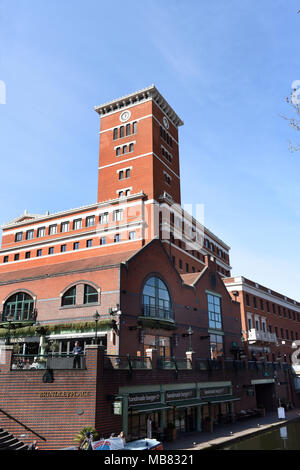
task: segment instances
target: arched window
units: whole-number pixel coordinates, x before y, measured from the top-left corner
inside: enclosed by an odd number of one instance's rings
[[[155,317],[168,320],[173,319],[173,315],[170,295],[167,287],[165,283],[159,278],[155,276],[151,276],[146,282],[143,289],[143,312],[145,316]]]
[[[17,321],[21,321],[32,320],[34,316],[34,301],[32,297],[28,294],[24,292],[18,292],[10,297],[5,303],[3,312],[4,314],[4,319],[11,318]]]
[[[76,303],[76,286],[73,286],[65,292],[66,293],[62,296],[62,300],[61,304],[62,306],[75,305]]]
[[[84,287],[84,304],[98,303],[98,294],[97,290],[93,287],[89,285],[85,284]]]

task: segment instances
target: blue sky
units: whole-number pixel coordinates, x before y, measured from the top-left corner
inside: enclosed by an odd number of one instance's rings
[[[6,83],[6,105],[0,104],[1,208],[0,223],[9,221],[27,210],[32,213],[54,212],[96,202],[99,128],[99,119],[93,107],[154,83],[186,124],[180,129],[180,148],[183,204],[205,204],[205,225],[231,246],[231,262],[234,275],[243,275],[299,301],[300,235],[300,153],[289,153],[287,141],[300,138],[279,115],[291,113],[284,99],[290,93],[292,82],[300,78],[299,35],[300,27],[299,0],[184,0],[135,0],[107,2],[102,0],[50,0],[0,0],[0,79]]]

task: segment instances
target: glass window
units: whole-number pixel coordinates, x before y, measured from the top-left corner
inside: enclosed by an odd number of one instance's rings
[[[121,221],[123,217],[123,210],[116,210],[115,212],[114,210],[113,216],[113,220],[116,221]]]
[[[120,234],[115,234],[114,239],[115,244],[116,242],[120,242]]]
[[[118,196],[120,198],[124,196],[124,192],[123,191],[119,191]]]
[[[25,259],[29,259],[31,255],[31,252],[29,251],[27,252],[25,252]]]
[[[19,292],[11,296],[5,303],[3,311],[4,318],[12,318],[16,321],[20,321],[33,319],[34,305],[34,301],[32,297],[28,294],[23,292]]]
[[[17,234],[16,232],[15,238],[15,242],[23,241],[22,240],[23,236],[23,232],[18,232]]]
[[[218,359],[218,358],[223,356],[224,352],[223,340],[223,336],[219,335],[210,334],[210,355],[211,359]]]
[[[45,227],[40,227],[39,229],[38,227],[37,233],[37,237],[44,237],[45,235]]]
[[[5,257],[4,255],[3,262],[3,263],[7,263],[9,259],[10,258],[6,255]]]
[[[49,247],[48,254],[50,255],[54,254],[54,247]]]
[[[77,219],[73,221],[73,230],[76,230],[81,229],[82,225],[82,219]]]
[[[128,149],[127,145],[124,145],[122,149],[123,154],[127,153],[127,147]]]
[[[126,127],[126,136],[129,136],[131,133],[131,124],[127,124]]]
[[[126,178],[129,178],[130,176],[130,169],[127,169],[126,172]]]
[[[207,294],[208,309],[209,327],[209,328],[216,329],[220,329],[222,328],[221,307],[221,299],[217,296],[209,294]]]
[[[79,249],[79,242],[74,242],[73,245],[73,249],[75,250]]]
[[[62,222],[61,225],[61,232],[65,232],[69,231],[69,222]]]
[[[86,227],[90,227],[95,225],[95,216],[88,216],[86,219]]]
[[[43,256],[42,255],[42,249],[38,249],[37,252],[37,257]]]
[[[115,141],[118,137],[118,128],[115,128],[113,131],[113,138]]]
[[[173,314],[171,306],[171,301],[168,289],[166,285],[162,280],[157,277],[153,276],[148,279],[145,284],[143,290],[143,313],[145,316],[156,317],[164,319],[173,319]]]
[[[135,231],[131,231],[130,233],[129,231],[129,240],[134,240],[136,237],[136,232]]]
[[[26,233],[26,240],[33,239],[34,237],[34,230],[28,230]]]
[[[137,131],[137,122],[133,122],[132,127],[133,125],[133,133],[136,133]]]
[[[64,244],[62,245],[61,246],[61,252],[65,252],[67,247],[67,246],[68,245]]]
[[[124,171],[120,171],[119,174],[119,180],[123,179],[124,177]]]
[[[19,260],[19,253],[16,253],[14,256],[14,260],[16,261]]]
[[[134,148],[134,144],[132,143],[130,143],[129,146],[129,152],[133,152]]]
[[[124,126],[121,126],[120,129],[120,138],[124,137]]]
[[[93,287],[89,285],[84,285],[84,304],[97,303],[98,301],[98,294],[97,290]]]
[[[102,213],[104,214],[100,214],[99,219],[99,224],[103,224],[108,223],[108,213]]]
[[[105,245],[106,243],[106,237],[101,237],[100,240],[100,245]]]
[[[149,349],[156,349],[158,352],[158,356],[167,358],[171,357],[171,339],[170,337],[162,336],[158,336],[147,334],[145,334],[143,344],[144,342],[144,356],[146,356],[146,350]]]
[[[116,149],[116,156],[119,156],[121,151],[121,149],[122,148],[118,147]]]
[[[52,224],[54,225],[50,225],[49,228],[49,235],[53,235],[57,233],[57,224]]]
[[[88,247],[92,247],[93,245],[93,239],[89,239],[88,241],[87,239],[86,246]]]
[[[75,305],[76,303],[76,286],[73,286],[65,292],[66,293],[62,296],[62,300],[61,304],[62,306],[71,305]]]

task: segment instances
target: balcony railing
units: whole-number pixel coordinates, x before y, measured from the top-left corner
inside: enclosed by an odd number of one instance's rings
[[[11,370],[20,370],[27,371],[49,369],[57,370],[61,369],[65,370],[74,369],[86,369],[86,360],[85,355],[79,355],[79,357],[72,354],[65,354],[51,353],[53,354],[41,355],[30,355],[14,354],[12,355]]]
[[[276,343],[277,340],[276,335],[276,334],[268,332],[261,331],[256,329],[250,329],[248,332],[248,341],[257,341],[268,342],[272,342]]]
[[[158,360],[158,368],[161,369],[168,370],[166,369],[179,370],[187,370],[192,369],[192,362],[188,359],[178,359],[174,357],[159,357]]]
[[[174,321],[174,314],[172,310],[157,307],[148,305],[143,305],[143,315],[146,317],[156,318],[162,320]]]
[[[149,369],[150,371],[152,368],[152,363],[150,357],[138,357],[126,356],[106,355],[104,358],[104,369],[127,370]]]
[[[32,312],[25,312],[21,310],[18,310],[13,314],[2,311],[0,314],[0,322],[4,323],[5,322],[9,322],[13,325],[14,322],[35,322],[37,317],[37,309],[33,309]]]

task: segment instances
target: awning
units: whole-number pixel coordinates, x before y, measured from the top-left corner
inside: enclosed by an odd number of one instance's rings
[[[226,396],[210,397],[206,397],[206,400],[210,403],[220,403],[231,402],[240,400],[240,398],[228,395]]]
[[[129,411],[133,411],[139,413],[144,413],[148,412],[165,410],[172,409],[172,408],[170,405],[161,403],[152,403],[154,404],[150,404],[131,406],[129,409]]]
[[[178,409],[183,408],[200,406],[204,405],[208,403],[207,401],[203,401],[199,399],[195,398],[193,399],[186,400],[178,401],[180,400],[176,401],[168,402],[169,405]]]

